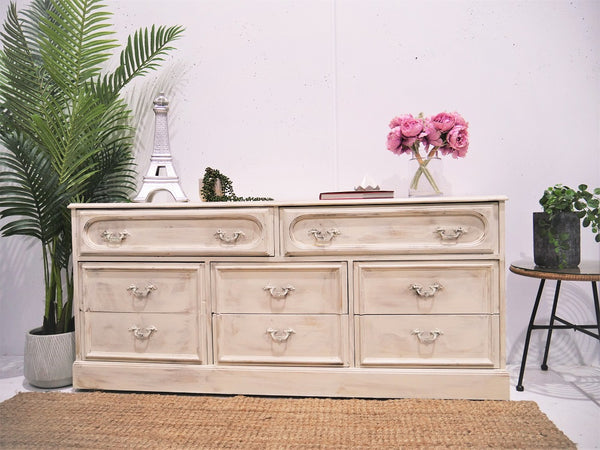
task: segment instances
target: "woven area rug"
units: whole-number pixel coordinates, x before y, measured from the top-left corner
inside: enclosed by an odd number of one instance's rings
[[[86,392],[82,393],[22,393],[0,404],[0,447],[13,449],[26,448],[161,448],[232,448],[253,449],[314,448],[331,449],[358,448],[557,448],[575,448],[574,444],[542,413],[534,402],[526,401],[417,400],[413,399],[387,400],[300,398],[229,397],[190,395],[177,395]]]

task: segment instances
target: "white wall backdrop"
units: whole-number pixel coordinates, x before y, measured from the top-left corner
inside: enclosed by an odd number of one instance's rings
[[[507,194],[506,262],[532,256],[531,212],[541,210],[537,202],[545,188],[556,183],[600,185],[600,2],[593,0],[507,1],[503,0],[107,0],[120,41],[139,27],[155,24],[185,25],[186,33],[159,74],[141,80],[128,92],[138,123],[139,172],[144,175],[151,149],[154,120],[151,100],[163,89],[172,103],[169,115],[172,151],[184,191],[192,201],[199,201],[198,182],[207,166],[219,169],[233,180],[237,195],[269,195],[278,200],[316,199],[320,191],[353,188],[367,173],[398,196],[406,196],[410,177],[408,158],[395,156],[384,147],[390,118],[403,113],[458,111],[469,121],[471,144],[467,158],[443,160],[447,195]],[[40,255],[37,242],[14,238],[0,238],[0,354],[22,354],[24,331],[40,325],[43,309]],[[507,362],[519,362],[527,324],[538,282],[507,273]],[[572,332],[555,332],[549,363],[600,364],[599,342]],[[561,295],[569,318],[594,321],[590,284],[564,283]],[[582,257],[599,260],[600,248],[587,228],[582,230]],[[533,338],[530,361],[541,360],[541,334]],[[0,0],[2,18],[9,2]]]

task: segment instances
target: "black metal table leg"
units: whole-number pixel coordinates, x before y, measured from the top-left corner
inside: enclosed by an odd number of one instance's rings
[[[592,281],[592,289],[595,308],[598,332],[598,339],[600,339],[600,306],[597,285],[595,281]]]
[[[524,349],[521,363],[519,376],[518,381],[516,388],[517,391],[523,391],[524,389],[522,384],[530,340],[537,312],[542,294],[545,283],[545,279],[541,279],[536,298],[530,319],[527,331]]]
[[[561,280],[557,280],[556,285],[553,304],[552,309],[546,342],[543,360],[541,367],[541,369],[545,371],[548,370],[547,362],[552,334],[554,327],[554,322],[556,317],[556,313],[559,296],[561,284]]]

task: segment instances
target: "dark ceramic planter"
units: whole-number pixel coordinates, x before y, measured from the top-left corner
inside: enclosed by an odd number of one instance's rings
[[[580,220],[575,213],[571,212],[559,213],[550,221],[546,213],[535,212],[533,216],[534,248],[534,260],[536,265],[545,268],[574,268],[578,266],[580,262]]]

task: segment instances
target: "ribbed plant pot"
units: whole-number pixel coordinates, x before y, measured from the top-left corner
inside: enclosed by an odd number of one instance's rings
[[[73,332],[50,335],[43,335],[39,334],[40,328],[29,331],[26,335],[24,355],[24,375],[27,382],[33,386],[43,388],[55,388],[67,386],[72,384],[72,368],[75,358],[75,333]]]
[[[556,214],[551,221],[546,213],[536,212],[533,216],[534,250],[534,260],[536,265],[545,268],[574,268],[578,266],[580,262],[580,218],[573,212],[566,212]]]

